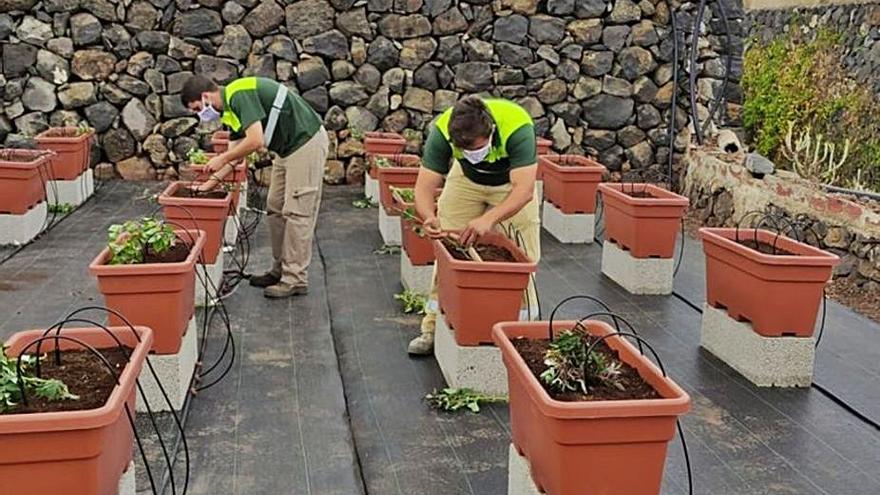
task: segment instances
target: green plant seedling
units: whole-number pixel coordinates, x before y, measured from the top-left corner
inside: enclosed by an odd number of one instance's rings
[[[435,391],[425,396],[425,399],[430,407],[441,411],[450,412],[456,412],[465,408],[474,413],[480,413],[480,404],[497,403],[503,403],[508,401],[507,396],[495,396],[481,393],[468,388],[445,388],[439,392]]]
[[[50,204],[48,209],[49,213],[62,214],[66,214],[72,212],[75,208],[72,204],[68,203],[60,203],[56,204]]]
[[[407,314],[414,314],[412,313],[424,315],[427,301],[427,296],[408,290],[406,290],[401,293],[394,295],[395,299],[402,302],[404,306],[403,311]]]
[[[145,253],[149,251],[155,254],[161,254],[172,248],[176,244],[177,238],[172,227],[157,219],[150,217],[146,217],[138,221],[129,221],[122,224],[111,225],[108,230],[109,236],[108,246],[112,254],[109,264],[115,265],[120,264],[134,264],[143,263]]]
[[[30,392],[49,400],[78,400],[79,397],[71,393],[68,388],[62,381],[55,379],[44,379],[32,375],[30,368],[34,360],[26,355],[22,360],[22,373],[21,378],[26,392]],[[16,370],[17,360],[7,356],[5,346],[0,345],[0,413],[8,411],[18,405],[22,399],[19,378]]]
[[[198,148],[191,148],[187,153],[187,159],[191,164],[202,165],[206,164],[209,160],[207,156],[204,151]]]
[[[375,249],[372,254],[386,254],[390,255],[399,254],[401,250],[400,246],[390,245],[385,244],[379,248]]]
[[[365,197],[356,200],[352,202],[352,206],[359,209],[366,209],[378,207],[378,203],[374,202],[369,198],[365,196]]]
[[[580,391],[587,395],[590,382],[600,381],[622,389],[622,385],[618,380],[621,373],[621,363],[607,359],[604,355],[594,351],[587,355],[588,344],[587,335],[582,329],[562,331],[554,338],[544,356],[544,362],[547,368],[540,376],[541,380],[555,390],[562,392],[569,392]]]

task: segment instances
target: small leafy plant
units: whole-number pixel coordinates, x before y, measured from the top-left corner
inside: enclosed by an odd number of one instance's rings
[[[381,157],[379,157],[374,160],[375,167],[380,168],[389,168],[393,166],[393,165],[392,161],[387,158]]]
[[[76,136],[80,136],[88,134],[94,132],[94,129],[88,125],[89,124],[85,122],[81,122],[77,127],[76,132]]]
[[[60,203],[56,204],[50,204],[48,209],[49,213],[62,214],[66,214],[71,212],[74,210],[74,206],[69,203]]]
[[[364,197],[356,200],[352,202],[352,206],[359,209],[366,209],[378,207],[378,203],[374,202],[368,197]]]
[[[423,133],[417,130],[408,128],[403,131],[403,136],[406,140],[413,141],[411,140],[421,139]]]
[[[468,388],[446,388],[441,391],[432,393],[425,396],[425,399],[431,408],[447,412],[456,412],[462,409],[466,408],[475,413],[480,413],[480,404],[507,402],[507,397],[503,396],[494,396],[481,393]]]
[[[187,159],[191,164],[202,165],[206,164],[209,160],[207,156],[204,151],[198,148],[191,148],[187,153]]]
[[[363,140],[365,135],[364,133],[359,127],[355,126],[349,126],[348,131],[349,129],[350,136],[354,139],[358,141],[362,141]]]
[[[390,255],[399,254],[401,250],[400,246],[390,245],[385,244],[378,248],[373,251],[373,254],[386,254]]]
[[[108,264],[112,265],[125,264],[136,264],[143,263],[146,251],[159,255],[172,248],[177,243],[177,237],[172,227],[157,219],[149,217],[145,217],[140,220],[133,220],[120,224],[110,225],[109,230],[109,241],[108,245],[112,255]]]
[[[588,354],[588,344],[585,333],[581,330],[568,330],[560,333],[551,343],[544,357],[544,362],[547,368],[539,377],[554,390],[562,392],[571,392],[580,391],[587,395],[590,382],[599,381],[623,390],[623,386],[618,380],[621,373],[621,363],[610,360],[604,355],[594,351]]]
[[[30,356],[22,356],[22,374],[21,379],[24,385],[25,391],[50,400],[79,400],[78,396],[71,394],[68,388],[62,381],[55,379],[45,379],[33,376],[29,371],[35,359]],[[7,357],[5,346],[0,345],[0,413],[10,411],[22,401],[20,384],[16,370],[17,359]]]
[[[415,194],[413,188],[398,188],[393,186],[389,189],[391,189],[392,194],[396,194],[403,202],[408,203],[414,203],[415,199]]]
[[[395,299],[402,302],[404,306],[403,311],[407,314],[412,314],[414,313],[424,315],[427,301],[426,296],[409,290],[406,290],[401,293],[394,295]]]

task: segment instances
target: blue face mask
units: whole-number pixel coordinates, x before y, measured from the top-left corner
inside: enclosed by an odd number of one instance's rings
[[[221,114],[216,110],[212,107],[210,103],[203,101],[203,109],[197,113],[202,122],[211,122],[216,120],[220,118]]]

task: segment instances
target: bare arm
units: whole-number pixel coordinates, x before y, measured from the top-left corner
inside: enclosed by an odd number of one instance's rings
[[[422,220],[427,234],[432,237],[440,236],[441,232],[439,222],[436,215],[435,198],[435,190],[443,185],[444,176],[422,166],[419,171],[415,188],[415,204],[417,212]]]
[[[245,137],[239,141],[236,145],[225,152],[213,157],[206,165],[206,170],[211,171],[211,177],[203,184],[198,187],[201,190],[210,190],[214,188],[220,180],[222,180],[233,171],[233,164],[244,158],[253,152],[258,150],[263,147],[263,134],[262,125],[259,121],[246,128]]]

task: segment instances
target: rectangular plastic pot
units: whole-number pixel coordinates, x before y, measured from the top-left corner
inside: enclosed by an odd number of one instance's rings
[[[403,250],[409,258],[411,263],[416,266],[422,266],[434,264],[435,259],[434,249],[432,241],[426,237],[421,237],[413,230],[420,225],[415,225],[412,220],[407,219],[402,216],[400,217],[402,238],[401,242]],[[410,203],[400,203],[395,201],[395,205],[401,209],[405,210],[410,207],[414,208],[414,204]]]
[[[398,154],[402,153],[406,145],[406,141],[404,137],[398,133],[386,132],[366,132],[364,138],[364,149],[368,157],[375,154]]]
[[[110,251],[105,247],[89,266],[90,273],[96,277],[99,290],[104,297],[106,306],[119,312],[134,325],[142,325],[151,328],[154,334],[152,351],[158,354],[176,354],[180,349],[181,341],[189,321],[194,314],[195,282],[195,266],[205,244],[205,233],[200,231],[178,231],[178,238],[188,244],[194,239],[194,244],[186,260],[178,263],[160,263],[128,265],[109,265]],[[122,320],[111,314],[109,320],[111,325],[124,325]]]
[[[676,419],[690,409],[689,395],[663,373],[632,344],[621,337],[613,336],[605,340],[608,346],[618,351],[620,360],[637,369],[642,377],[658,391],[662,398],[656,399],[580,402],[563,402],[552,399],[530,370],[511,342],[517,338],[546,339],[548,335],[548,322],[508,322],[494,325],[492,338],[501,351],[508,377],[511,432],[516,449],[529,460],[533,480],[541,492],[554,495],[614,494],[639,495],[655,495],[660,493],[668,442],[674,437]],[[585,326],[592,335],[601,336],[614,332],[605,322],[587,321]],[[575,322],[559,322],[553,324],[556,332],[574,327]]]
[[[46,183],[48,179],[48,152],[42,150],[0,149],[0,214],[6,214],[21,215],[26,213],[36,205],[46,200]],[[22,157],[29,160],[24,162],[9,160],[11,156]]]
[[[378,179],[380,183],[380,199],[381,205],[385,208],[387,213],[392,216],[397,216],[400,214],[394,208],[394,203],[391,191],[391,187],[400,188],[414,188],[419,171],[421,159],[418,155],[404,154],[398,154],[396,155],[376,155],[375,158],[385,158],[391,162],[393,166],[381,168],[371,167],[377,170]]]
[[[479,244],[492,244],[504,247],[511,251],[519,262],[478,262],[457,260],[453,258],[441,241],[434,241],[434,249],[437,262],[439,304],[448,324],[454,331],[456,342],[463,346],[473,346],[492,343],[492,326],[500,321],[518,321],[524,292],[529,282],[530,274],[537,270],[537,263],[531,261],[515,243],[498,233],[491,233],[480,239]]]
[[[162,208],[164,217],[176,227],[205,231],[206,238],[201,262],[205,264],[213,264],[216,260],[223,243],[225,223],[231,211],[232,197],[228,192],[223,199],[173,197],[173,194],[180,188],[188,187],[194,183],[179,181],[171,183],[159,196],[158,201]]]
[[[603,183],[598,186],[602,201],[605,226],[605,238],[616,243],[636,258],[672,258],[678,233],[681,229],[681,220],[689,203],[688,198],[666,190],[652,184],[638,183]],[[623,190],[649,193],[651,198],[640,198],[631,196]]]
[[[53,127],[35,136],[36,147],[41,150],[52,151],[56,154],[49,159],[49,180],[72,180],[77,178],[90,166],[91,144],[93,135],[93,131],[80,135],[76,135],[78,129],[74,127]]]
[[[132,460],[134,437],[125,408],[126,404],[134,417],[136,396],[135,384],[152,343],[152,331],[145,327],[136,327],[140,340],[139,342],[128,326],[108,328],[122,344],[133,349],[129,361],[119,377],[119,382],[103,406],[97,409],[63,412],[0,415],[0,476],[3,493],[37,495],[113,495],[117,493],[119,479]],[[116,341],[101,328],[66,328],[60,334],[82,341],[98,350],[118,347]],[[17,356],[32,343],[44,335],[44,329],[14,333],[7,342],[10,356]],[[44,340],[40,345],[41,352],[49,352],[57,348],[54,340]],[[71,341],[57,340],[62,350],[83,348]],[[36,344],[26,351],[32,353]]]
[[[723,228],[700,228],[706,263],[707,303],[717,308],[722,308],[737,321],[749,320],[755,333],[768,337],[783,336],[809,337],[813,334],[824,287],[831,277],[833,268],[839,261],[838,256],[767,230]],[[737,240],[755,240],[756,234],[759,241],[775,246],[794,255],[781,255],[765,254],[741,244]]]
[[[231,204],[233,209],[237,209],[243,182],[247,182],[247,160],[241,160],[233,169],[232,173],[224,178],[222,182],[232,195],[232,200]],[[201,164],[189,164],[189,168],[196,174],[195,182],[206,182],[210,177],[211,173],[206,170],[205,165]],[[206,154],[209,158],[217,155],[217,153]]]
[[[212,146],[213,152],[218,154],[224,152],[228,150],[230,133],[228,131],[218,130],[212,134],[211,142]]]
[[[539,157],[550,154],[551,152],[552,141],[544,138],[538,138],[536,139],[537,155]],[[545,171],[539,159],[538,164],[538,169],[536,173],[536,180],[543,180]]]
[[[554,205],[566,214],[593,214],[596,210],[596,197],[598,185],[601,181],[606,168],[589,158],[578,155],[546,155],[538,159],[544,171],[544,199]]]

